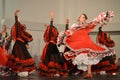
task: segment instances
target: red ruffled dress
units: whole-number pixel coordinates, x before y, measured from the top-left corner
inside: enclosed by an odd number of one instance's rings
[[[8,59],[8,52],[5,48],[5,46],[0,46],[0,65],[5,66],[6,66]]]
[[[105,72],[111,74],[112,73],[116,73],[117,71],[117,64],[115,62],[116,58],[116,54],[113,55],[104,57],[98,64],[92,66],[92,71],[98,73],[101,71],[107,71]],[[115,46],[115,42],[112,40],[111,39],[109,36],[106,35],[108,34],[102,31],[102,27],[99,27],[99,30],[97,38],[97,42],[100,44],[104,45],[108,48],[113,48]]]
[[[65,52],[64,54],[64,58],[65,56],[66,60],[72,60],[72,63],[75,65],[77,65],[77,68],[80,69],[84,70],[85,72],[87,69],[87,65],[93,65],[98,63],[103,57],[113,55],[114,53],[114,51],[113,50],[108,48],[105,46],[98,45],[94,43],[89,35],[89,34],[94,28],[96,26],[102,21],[106,20],[108,21],[111,17],[112,16],[113,18],[113,13],[110,11],[106,13],[107,12],[104,12],[102,13],[92,21],[88,23],[79,25],[75,24],[73,25],[71,29],[67,30],[65,33],[66,37],[64,38],[64,42],[66,46],[70,48],[71,51]],[[60,38],[59,40],[61,39],[61,35]],[[61,41],[57,41],[60,42],[61,42]]]
[[[35,62],[34,60],[30,54],[27,48],[28,43],[32,41],[33,39],[31,34],[26,31],[24,26],[18,21],[18,17],[16,16],[15,15],[15,20],[16,22],[14,26],[12,27],[11,32],[12,39],[16,42],[15,43],[13,47],[12,53],[10,54],[8,58],[8,62],[7,65],[11,68],[13,72],[17,73],[26,71],[30,73],[36,69]]]
[[[0,34],[0,76],[10,76],[12,72],[11,71],[11,70],[7,65],[9,53],[9,49],[11,42],[10,36],[9,38],[8,35],[4,34],[5,32],[6,34],[6,30],[5,30],[1,33]],[[3,32],[4,32],[4,33],[3,34]]]
[[[6,26],[0,34],[0,65],[2,66],[6,66],[8,59],[8,50],[6,49],[6,45],[7,46],[5,37],[6,35],[1,34],[4,32],[6,32]]]
[[[49,25],[51,26],[48,26],[44,34],[44,39],[46,43],[46,44],[43,50],[42,55],[40,59],[39,67],[38,71],[41,76],[66,76],[68,75],[67,68],[66,62],[65,64],[63,60],[65,60],[61,58],[63,57],[61,56],[56,44],[56,42],[58,34],[58,30],[52,25]],[[52,24],[52,22],[50,23]],[[52,39],[53,38],[55,39]]]

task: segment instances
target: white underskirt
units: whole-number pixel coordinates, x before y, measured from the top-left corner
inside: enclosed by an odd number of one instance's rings
[[[92,57],[87,56],[89,55],[82,53],[84,54],[80,54],[75,57],[75,59],[73,59],[72,63],[75,65],[77,65],[77,68],[80,70],[86,71],[87,69],[87,65],[94,65],[98,63],[99,63],[99,62],[102,58],[102,56]]]

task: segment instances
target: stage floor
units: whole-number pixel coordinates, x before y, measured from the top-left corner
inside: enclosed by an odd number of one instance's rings
[[[83,79],[81,75],[77,76],[73,76],[61,77],[47,77],[39,76],[37,72],[35,72],[35,73],[30,75],[26,77],[10,76],[2,77],[1,75],[0,80],[120,80],[120,74],[119,73],[116,75],[106,75],[94,74],[94,76],[90,79]]]

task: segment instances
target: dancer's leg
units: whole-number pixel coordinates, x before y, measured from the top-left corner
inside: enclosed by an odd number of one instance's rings
[[[88,65],[88,70],[87,75],[84,76],[84,78],[92,78],[92,76],[91,65]]]

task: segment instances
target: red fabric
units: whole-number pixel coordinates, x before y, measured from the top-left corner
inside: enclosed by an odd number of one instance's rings
[[[43,50],[42,55],[40,59],[43,60],[44,60],[46,53],[47,48],[50,41],[51,41],[50,30],[50,26],[47,26],[47,30],[46,28],[44,35],[44,40],[46,43],[46,44]],[[54,27],[52,27],[52,32],[53,36],[51,36],[57,39],[58,34],[58,30]]]
[[[11,30],[11,36],[14,41],[16,41],[16,30],[15,25],[14,25]]]
[[[18,24],[17,24],[18,26],[17,26],[17,31],[16,31],[16,25],[14,24],[11,30],[11,35],[12,35],[13,40],[16,40],[16,38],[21,36],[21,33],[22,31],[25,30],[25,27],[19,21]],[[17,33],[16,33],[17,32]]]
[[[48,26],[44,34],[44,40],[45,42],[49,42],[51,39],[50,33],[51,35],[50,30],[50,26]],[[58,34],[58,30],[54,27],[52,27],[52,37],[53,37],[57,39]]]
[[[105,34],[102,30],[98,35],[97,39],[98,37],[97,41],[98,39],[98,43],[102,44],[108,47],[114,47],[115,46],[115,42],[114,41],[110,39],[110,36],[108,39],[106,32]]]
[[[106,57],[102,59],[99,63],[93,66],[92,67],[93,70],[91,71],[99,73],[101,71],[106,71],[108,73],[113,73],[117,71],[117,67],[115,63],[116,55],[111,56],[107,57]],[[111,38],[106,35],[108,34],[104,32],[101,30],[102,26],[101,28],[100,26],[99,31],[97,38],[97,41],[98,43],[106,46],[107,47],[114,47],[115,44],[113,40],[109,39]]]
[[[0,47],[0,65],[4,65],[4,67],[7,63],[8,59],[8,51],[4,49],[6,48],[4,47]]]
[[[50,31],[50,26],[48,26],[44,34],[44,39],[46,43],[46,44],[43,50],[41,58],[40,57],[39,70],[38,71],[40,75],[45,76],[53,76],[57,74],[60,74],[60,76],[67,76],[68,74],[67,70],[67,66],[66,63],[62,64],[61,65],[59,61],[58,63],[59,57],[59,55],[57,51],[58,51],[56,44],[56,42],[58,34],[58,30],[54,27],[52,27],[52,31]],[[46,60],[49,58],[50,58],[50,60]],[[47,58],[45,57],[48,56]],[[52,42],[52,46],[51,44]],[[53,35],[50,35],[51,34]]]
[[[40,70],[38,70],[39,74],[43,76],[54,76],[56,74],[60,74],[60,76],[68,76],[67,67],[67,65],[65,64],[61,66],[61,65],[55,62],[51,62],[53,61],[49,62],[46,66],[44,63],[40,63],[39,65],[40,69],[39,67]]]
[[[44,60],[45,58],[46,53],[49,42],[48,44],[47,42],[43,50],[42,55],[40,59],[40,60]]]
[[[33,39],[31,34],[26,31],[25,32],[25,28],[22,24],[18,23],[18,30],[16,35],[16,26],[14,24],[11,30],[11,35],[13,40],[16,41],[17,38],[20,38],[28,42],[32,41]]]
[[[67,37],[65,41],[66,41],[67,46],[74,50],[79,50],[84,48],[88,48],[94,50],[100,51],[104,51],[105,49],[95,44],[89,36],[88,33],[89,33],[89,29],[83,28],[84,29],[80,29],[73,33],[73,35],[72,35],[68,37]]]
[[[22,31],[21,36],[21,38],[28,42],[32,41],[33,40],[32,35],[25,31]]]
[[[31,58],[24,60],[19,58],[15,58],[14,55],[10,55],[9,58],[9,60],[7,64],[9,67],[10,69],[11,67],[14,72],[19,72],[26,71],[30,72],[34,70],[35,70],[35,65],[34,60],[35,59]]]
[[[49,41],[49,27],[47,27],[46,31],[45,29],[44,37],[44,41],[47,42]]]

